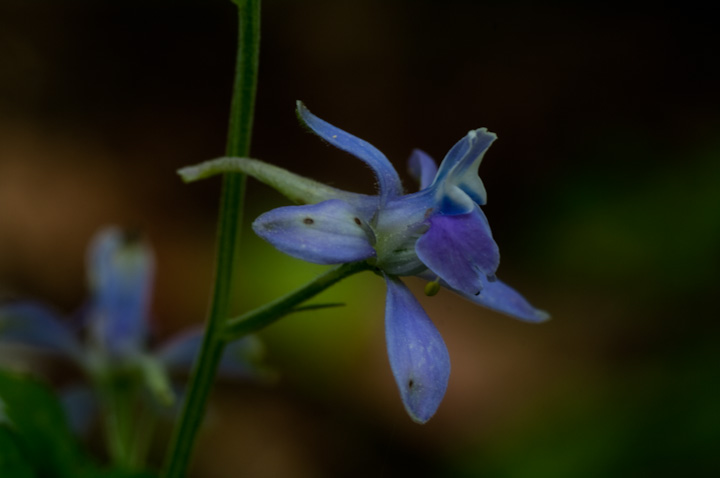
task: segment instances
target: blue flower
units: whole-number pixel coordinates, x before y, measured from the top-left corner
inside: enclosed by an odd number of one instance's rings
[[[386,339],[391,368],[407,412],[415,422],[424,423],[435,413],[445,393],[450,371],[449,355],[441,336],[419,303],[401,280],[400,276],[418,276],[429,280],[428,295],[432,295],[441,285],[478,304],[527,322],[540,322],[549,318],[548,314],[535,308],[517,292],[496,278],[499,261],[499,252],[486,218],[480,207],[486,202],[486,192],[477,172],[483,156],[497,136],[483,128],[471,131],[451,148],[439,167],[427,154],[415,149],[410,159],[410,172],[420,183],[420,192],[405,195],[398,174],[384,155],[370,144],[318,118],[298,102],[298,116],[307,127],[330,144],[357,157],[371,167],[377,179],[379,194],[372,196],[342,191],[304,179],[278,187],[284,180],[276,179],[292,174],[277,168],[267,175],[254,159],[243,162],[243,170],[280,189],[293,199],[310,204],[277,208],[259,216],[252,226],[256,233],[283,253],[314,263],[326,265],[368,260],[384,278],[387,285],[386,312]],[[205,173],[188,169],[180,174],[197,177]],[[231,163],[234,158],[222,158],[219,162]]]
[[[194,328],[183,331],[152,352],[148,352],[151,295],[155,268],[153,252],[148,244],[138,236],[111,227],[100,231],[92,241],[87,254],[87,267],[90,296],[88,303],[80,309],[78,320],[67,320],[45,305],[28,301],[5,304],[0,309],[0,341],[35,347],[70,358],[75,362],[92,378],[107,377],[115,373],[129,373],[141,377],[152,395],[164,406],[173,403],[173,393],[169,378],[171,372],[189,369],[201,345],[202,329]],[[266,373],[259,365],[263,350],[256,337],[250,336],[227,346],[219,371],[227,376],[258,377]],[[86,401],[87,392],[72,393]]]

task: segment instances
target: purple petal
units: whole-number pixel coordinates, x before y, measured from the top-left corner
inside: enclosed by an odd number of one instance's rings
[[[90,285],[92,292],[92,302],[89,312],[89,323],[96,340],[111,354],[116,355],[130,354],[139,349],[146,338],[154,268],[154,256],[149,246],[138,238],[124,233],[119,228],[108,228],[101,231],[92,241],[88,256],[88,272]]]
[[[445,393],[450,373],[450,363],[448,351],[441,336],[421,306],[404,284],[396,277],[386,276],[387,290],[386,313],[386,337],[388,353],[392,371],[400,392],[405,408],[413,420],[419,423],[424,423],[430,419],[437,409]]]
[[[337,264],[362,260],[375,256],[375,251],[372,245],[374,238],[372,230],[358,212],[349,204],[340,200],[329,200],[314,205],[292,206],[277,208],[261,215],[253,222],[253,231],[280,251],[297,258],[310,262],[321,264]]]
[[[355,156],[365,162],[374,172],[378,180],[380,191],[381,203],[385,203],[389,198],[402,195],[403,191],[400,179],[395,169],[386,157],[372,145],[330,124],[314,115],[306,108],[302,102],[297,101],[297,115],[303,123],[319,136],[332,145]]]
[[[420,184],[420,190],[424,189],[431,185],[437,173],[438,168],[434,160],[424,152],[418,149],[414,149],[409,159],[408,167],[410,175]]]
[[[65,354],[79,361],[81,360],[81,348],[71,327],[63,321],[51,310],[40,304],[28,302],[21,302],[6,305],[0,308],[0,341],[11,342],[23,345],[38,347]]]
[[[264,347],[262,343],[256,336],[250,335],[226,345],[218,370],[221,376],[232,378],[261,377],[267,372],[261,363],[264,358]],[[202,344],[203,330],[199,328],[193,328],[179,334],[165,344],[155,353],[155,357],[172,372],[186,372],[191,369]]]
[[[483,287],[480,295],[468,294],[454,289],[454,291],[470,301],[517,319],[528,322],[539,323],[547,320],[551,317],[547,312],[533,307],[520,293],[501,281],[496,279],[491,281],[483,277]],[[447,284],[442,284],[447,287]]]
[[[488,132],[486,128],[480,128],[469,133],[451,148],[442,162],[433,185],[438,188],[438,192],[443,198],[443,212],[448,213],[469,212],[467,204],[458,192],[462,192],[478,205],[484,205],[487,200],[487,195],[483,184],[478,175],[478,169],[485,153],[497,136],[493,133]]]
[[[430,227],[418,240],[415,247],[419,259],[433,272],[443,279],[453,288],[469,294],[476,294],[481,291],[487,276],[493,276],[499,264],[499,250],[493,238],[486,217],[477,205],[469,214],[448,216],[439,214],[431,216],[428,220]]]

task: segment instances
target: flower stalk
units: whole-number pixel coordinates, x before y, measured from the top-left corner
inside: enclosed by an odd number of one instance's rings
[[[195,363],[179,420],[173,433],[166,457],[163,476],[167,478],[177,478],[185,476],[194,446],[197,433],[202,422],[211,388],[214,381],[226,342],[223,337],[225,319],[230,316],[231,292],[237,264],[245,185],[245,175],[238,173],[228,173],[223,176],[218,229],[215,280],[209,315],[199,356]],[[227,156],[249,156],[257,81],[260,33],[260,0],[236,0],[239,19],[239,38],[226,152]]]

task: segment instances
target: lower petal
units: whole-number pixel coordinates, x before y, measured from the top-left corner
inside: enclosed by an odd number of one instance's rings
[[[469,294],[475,294],[480,292],[488,276],[493,276],[499,264],[499,250],[493,238],[486,217],[477,205],[470,213],[458,215],[433,215],[428,220],[430,227],[418,240],[415,247],[418,257],[424,264],[453,288]]]
[[[441,336],[421,306],[406,286],[396,277],[386,276],[387,289],[386,312],[386,337],[388,354],[393,374],[400,391],[402,400],[407,411],[413,420],[419,423],[426,423],[436,411],[446,391],[450,370],[449,354]]]

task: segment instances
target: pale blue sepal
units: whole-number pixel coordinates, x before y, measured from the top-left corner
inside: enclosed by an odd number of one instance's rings
[[[479,205],[485,204],[487,200],[487,195],[483,184],[478,175],[478,169],[485,153],[490,146],[497,138],[496,134],[488,132],[486,128],[481,128],[470,132],[450,149],[442,162],[432,186],[437,189],[436,194],[443,204],[443,212],[447,214],[461,214],[469,211],[468,203],[460,192],[464,193],[474,202]],[[452,190],[456,187],[459,191]]]
[[[301,101],[297,101],[297,114],[301,121],[319,136],[332,145],[355,156],[363,161],[374,171],[379,184],[381,204],[385,204],[388,199],[402,195],[403,191],[400,179],[392,164],[379,150],[367,142],[348,133],[334,126],[312,114]]]
[[[340,200],[329,200],[318,204],[299,206],[290,206],[274,209],[257,217],[252,226],[256,234],[284,253],[306,261],[321,264],[336,264],[359,261],[375,256],[373,245],[375,238],[373,232],[362,215],[352,205]]]
[[[386,337],[388,354],[393,375],[400,391],[401,397],[407,412],[415,422],[425,423],[433,416],[444,396],[447,387],[450,371],[450,361],[448,352],[442,337],[421,306],[409,290],[397,277],[385,275],[387,287],[386,312]]]
[[[432,184],[437,173],[438,168],[436,163],[430,156],[420,149],[414,149],[408,161],[408,171],[413,178],[419,183],[419,189],[421,190],[426,188]]]
[[[154,270],[154,256],[149,246],[138,237],[130,235],[115,227],[101,230],[93,239],[89,248],[87,268],[92,296],[89,311],[92,315],[88,319],[93,337],[109,355],[124,356],[131,355],[140,350],[147,336],[147,331]]]
[[[416,241],[415,250],[418,257],[431,271],[444,280],[453,288],[469,294],[478,294],[484,286],[487,276],[493,277],[498,267],[500,258],[498,246],[493,239],[487,219],[481,209],[476,204],[472,212],[462,215],[446,215],[438,214],[428,217],[429,230]]]
[[[66,322],[62,321],[56,313],[44,306],[33,302],[20,302],[4,305],[0,310],[0,341],[36,347],[64,354],[82,363],[82,349],[76,338],[72,329]]]

